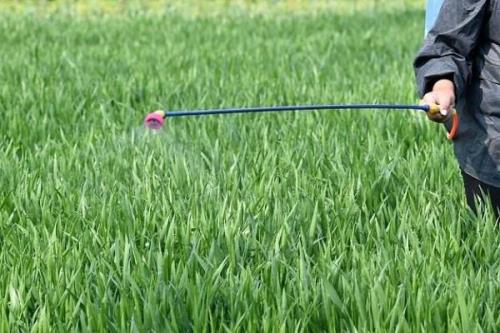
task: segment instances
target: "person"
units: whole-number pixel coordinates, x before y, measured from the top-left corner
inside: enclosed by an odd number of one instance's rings
[[[478,199],[485,203],[490,202],[498,219],[500,208],[500,0],[444,0],[436,22],[430,30],[414,61],[414,67],[418,92],[425,104],[435,103],[439,105],[442,112],[431,119],[441,123],[448,118],[455,107],[460,117],[460,124],[454,144],[454,149],[462,174],[467,202],[473,211],[477,211],[476,203]]]

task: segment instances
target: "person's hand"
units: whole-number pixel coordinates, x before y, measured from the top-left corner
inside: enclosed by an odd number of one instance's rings
[[[425,94],[422,100],[422,103],[432,106],[433,105],[439,105],[439,112],[436,110],[430,110],[427,114],[429,119],[436,122],[442,123],[449,119],[453,112],[455,105],[455,89],[454,84],[451,80],[445,79],[441,79],[436,82],[433,87],[432,91]]]

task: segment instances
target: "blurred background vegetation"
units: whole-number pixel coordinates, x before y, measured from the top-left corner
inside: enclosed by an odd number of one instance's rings
[[[243,13],[259,15],[264,15],[268,13],[285,12],[293,12],[297,13],[306,12],[321,12],[327,10],[342,12],[349,12],[361,10],[366,11],[385,11],[415,9],[424,9],[425,0],[88,0],[84,1],[72,0],[28,0],[24,1],[14,0],[1,0],[0,5],[0,13],[27,13],[44,14],[59,13],[85,15],[99,15],[128,14],[132,13],[158,15],[170,13],[198,16],[214,15],[230,13]]]

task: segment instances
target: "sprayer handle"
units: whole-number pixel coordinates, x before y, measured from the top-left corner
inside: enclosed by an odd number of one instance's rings
[[[447,137],[450,140],[454,140],[456,137],[458,131],[459,123],[459,117],[457,112],[455,111],[457,110],[453,110],[452,117],[452,126],[450,132],[448,132]]]
[[[453,108],[451,115],[452,126],[450,132],[447,133],[447,138],[450,140],[454,140],[456,137],[458,131],[459,123],[459,117],[457,111]],[[435,104],[429,104],[429,109],[427,113],[428,117],[433,120],[437,119],[432,117],[439,114],[441,110],[439,105]],[[439,122],[444,122],[451,118],[449,117],[445,117]]]

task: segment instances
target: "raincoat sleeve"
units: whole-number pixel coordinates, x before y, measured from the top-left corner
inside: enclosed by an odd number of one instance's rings
[[[463,94],[466,83],[470,74],[470,59],[473,52],[478,43],[487,13],[490,0],[445,0],[434,27],[430,31],[423,45],[414,62],[414,66],[418,92],[420,97],[431,91],[434,83],[439,79],[448,78],[454,82],[457,97]]]

